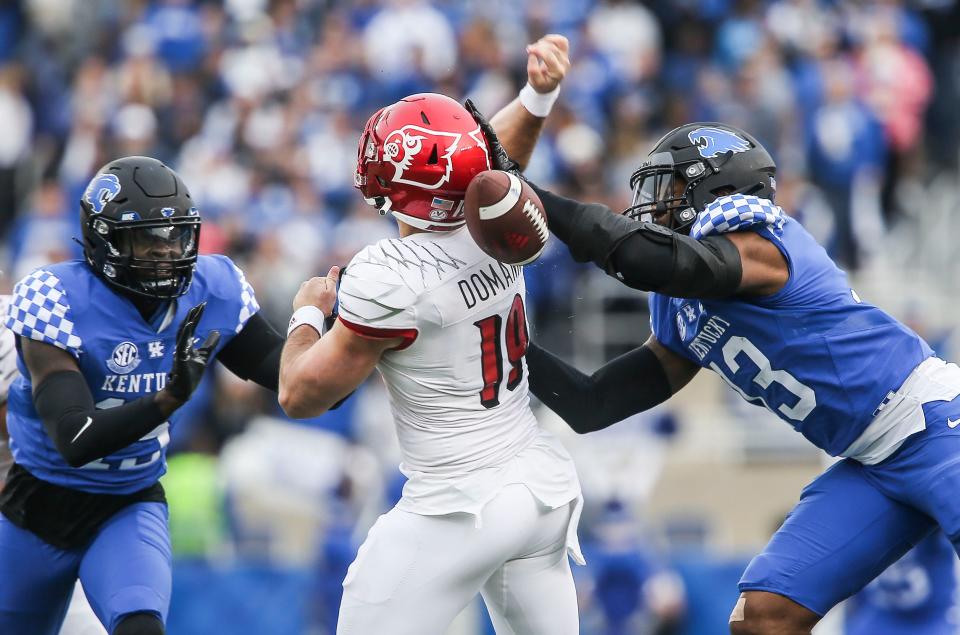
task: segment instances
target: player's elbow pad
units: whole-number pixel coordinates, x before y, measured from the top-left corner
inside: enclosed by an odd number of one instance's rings
[[[607,271],[629,286],[674,297],[707,299],[728,297],[736,292],[742,279],[742,263],[738,249],[730,240],[722,236],[709,236],[700,241],[650,223],[643,223],[644,227],[622,242],[611,256]]]

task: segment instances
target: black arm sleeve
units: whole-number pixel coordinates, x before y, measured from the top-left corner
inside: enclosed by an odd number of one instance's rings
[[[642,346],[611,361],[590,376],[583,373],[532,342],[526,353],[531,391],[545,404],[564,419],[571,428],[581,434],[605,428],[632,415],[656,406],[669,398],[672,394],[668,379],[660,361],[650,349]]]
[[[639,230],[641,223],[619,214],[614,214],[608,207],[598,204],[588,204],[569,199],[540,188],[531,182],[530,184],[542,201],[550,230],[558,239],[567,244],[574,259],[579,262],[593,262],[605,270],[612,253],[620,243]]]
[[[152,394],[117,407],[102,410],[96,409],[89,388],[80,372],[67,370],[51,373],[34,390],[33,401],[47,432],[59,452],[71,467],[79,467],[99,458],[107,456],[135,442],[158,426],[167,418],[156,403]]]
[[[274,392],[278,391],[280,359],[285,339],[258,313],[252,315],[240,332],[218,353],[217,358],[232,372],[243,379],[250,380]]]
[[[278,392],[279,382],[280,360],[285,340],[258,312],[249,319],[242,330],[220,351],[217,357],[230,371],[245,380],[251,380],[263,387],[274,392]],[[351,393],[332,406],[330,410],[338,409],[353,393]],[[327,329],[331,328],[332,324],[328,322]],[[326,319],[332,322],[333,316]]]
[[[615,213],[605,206],[597,204],[586,204],[560,196],[530,184],[541,198],[551,232],[568,246],[574,259],[580,262],[591,261],[632,288],[663,293],[675,297],[716,298],[728,297],[736,292],[742,279],[742,264],[738,248],[724,236],[709,236],[700,241],[655,224],[636,221]]]

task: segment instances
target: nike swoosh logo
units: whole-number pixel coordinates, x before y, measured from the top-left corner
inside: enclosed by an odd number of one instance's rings
[[[71,441],[73,444],[93,422],[92,417],[88,416],[85,423],[75,436]]]
[[[953,428],[957,427],[960,423],[960,418],[956,419],[957,420],[952,420],[948,418],[947,423],[948,427]]]

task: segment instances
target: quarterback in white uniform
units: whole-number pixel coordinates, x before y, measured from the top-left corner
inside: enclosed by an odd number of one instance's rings
[[[525,354],[528,340],[522,267],[503,265],[482,252],[463,225],[463,195],[471,177],[490,168],[489,146],[478,114],[439,94],[414,95],[373,114],[360,141],[356,185],[382,212],[390,211],[399,221],[400,236],[367,247],[353,258],[339,284],[339,320],[320,338],[324,319],[332,314],[339,269],[304,283],[294,302],[295,309],[281,363],[280,403],[292,417],[315,416],[346,396],[377,367],[388,386],[407,479],[401,501],[372,527],[346,577],[337,633],[341,635],[440,635],[465,605],[480,591],[499,634],[573,635],[578,632],[576,597],[567,554],[583,564],[575,533],[581,504],[579,481],[571,458],[557,440],[540,429],[530,409]],[[493,118],[492,123],[508,153],[527,160],[568,64],[564,37],[548,36],[530,47],[527,91]]]
[[[13,463],[13,457],[9,447],[9,441],[6,429],[6,415],[7,399],[10,387],[19,376],[15,339],[14,333],[0,323],[0,489],[1,491],[8,472]],[[60,630],[60,635],[107,635],[88,602],[78,579],[63,625]],[[0,295],[0,315],[5,315],[11,298],[7,295]]]

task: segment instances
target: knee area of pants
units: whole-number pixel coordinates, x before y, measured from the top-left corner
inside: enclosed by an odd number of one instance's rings
[[[772,633],[789,633],[808,632],[814,624],[799,616],[795,616],[773,607],[760,604],[749,607],[745,614],[741,613],[738,620],[732,615],[729,624],[730,635],[768,635]]]
[[[136,613],[123,617],[114,630],[112,635],[165,635],[165,629],[163,624],[159,617],[151,613]]]

